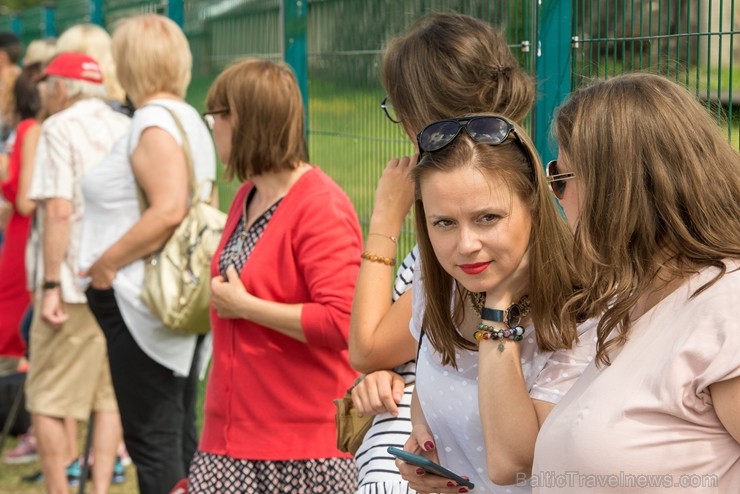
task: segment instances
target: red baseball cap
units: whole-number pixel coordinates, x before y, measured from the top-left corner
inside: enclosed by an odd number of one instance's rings
[[[104,83],[101,69],[97,61],[85,54],[77,52],[64,52],[55,56],[39,76],[38,80],[42,80],[49,76],[54,76],[100,84]]]

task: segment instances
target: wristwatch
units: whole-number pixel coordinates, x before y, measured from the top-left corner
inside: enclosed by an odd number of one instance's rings
[[[42,289],[45,290],[49,290],[59,288],[61,285],[60,281],[54,280],[44,280],[42,285]]]
[[[509,328],[513,328],[517,326],[521,320],[523,315],[522,313],[522,309],[519,303],[514,303],[504,310],[494,309],[484,307],[481,312],[481,319],[494,322],[505,322]]]

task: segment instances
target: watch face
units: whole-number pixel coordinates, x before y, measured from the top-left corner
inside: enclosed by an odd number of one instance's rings
[[[521,307],[517,304],[512,304],[507,310],[507,324],[511,329],[517,326],[521,320],[522,316]]]

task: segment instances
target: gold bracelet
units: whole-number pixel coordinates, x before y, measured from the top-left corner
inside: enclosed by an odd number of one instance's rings
[[[372,232],[368,233],[368,236],[374,235],[376,236],[380,236],[386,238],[390,240],[394,243],[397,243],[398,239],[399,238],[390,235],[386,235],[381,233],[377,233]]]
[[[390,266],[394,266],[397,259],[383,256],[381,256],[366,251],[361,253],[361,258],[369,261],[384,264]]]

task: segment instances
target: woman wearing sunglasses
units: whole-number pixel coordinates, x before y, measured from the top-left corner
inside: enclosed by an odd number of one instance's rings
[[[416,163],[415,156],[389,160],[376,190],[374,206],[364,247],[366,252],[377,255],[376,260],[363,259],[357,282],[352,312],[350,339],[350,357],[354,368],[369,373],[353,390],[354,402],[363,413],[376,414],[373,425],[356,455],[359,472],[359,494],[375,494],[380,492],[409,493],[408,484],[401,477],[387,448],[390,444],[402,448],[411,430],[409,414],[417,344],[408,329],[411,316],[413,266],[418,255],[416,248],[401,262],[394,280],[394,266],[379,261],[394,260],[397,254],[396,242],[413,201],[413,184],[410,174]],[[381,67],[381,80],[388,94],[381,105],[389,120],[399,125],[411,141],[430,122],[466,113],[493,112],[504,114],[520,123],[530,110],[534,100],[535,91],[533,79],[518,63],[501,31],[480,19],[454,13],[434,13],[423,17],[414,23],[407,32],[389,42],[385,50]]]
[[[578,284],[572,257],[572,237],[565,222],[559,216],[533,144],[522,128],[504,117],[487,115],[449,119],[430,124],[417,136],[421,158],[413,173],[415,184],[415,208],[421,265],[414,273],[411,332],[420,343],[412,411],[413,432],[403,449],[435,461],[461,476],[468,477],[478,492],[522,493],[531,491],[526,482],[530,474],[535,440],[540,424],[585,368],[594,351],[594,321],[580,324],[576,312],[561,310]],[[417,492],[469,492],[469,487],[398,460],[400,473]]]
[[[740,336],[738,321],[740,286],[740,158],[719,126],[691,93],[665,78],[641,73],[617,77],[576,92],[558,113],[555,126],[559,144],[560,172],[575,173],[559,197],[575,235],[575,252],[586,283],[583,291],[569,296],[566,309],[600,317],[596,359],[545,423],[537,442],[533,481],[539,493],[584,493],[587,480],[599,476],[610,481],[599,492],[646,493],[644,482],[650,480],[654,492],[738,493],[740,482]],[[567,472],[577,472],[567,483]]]

